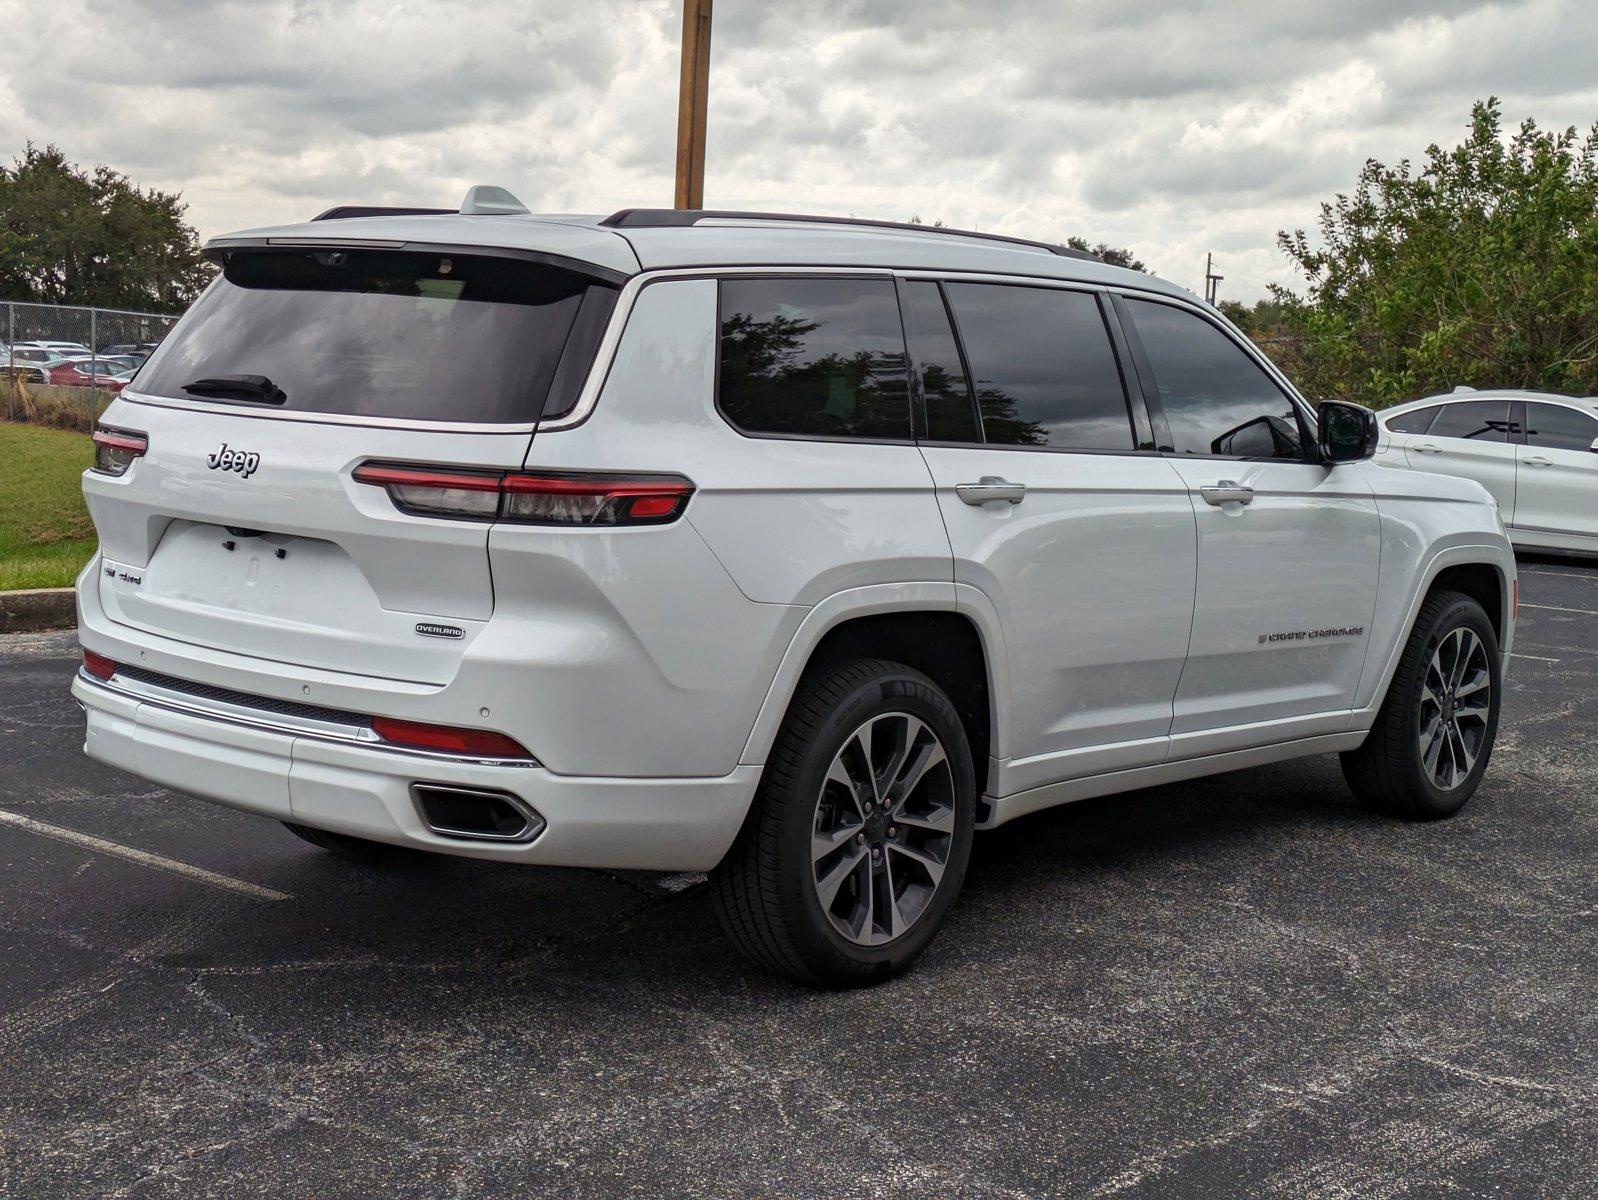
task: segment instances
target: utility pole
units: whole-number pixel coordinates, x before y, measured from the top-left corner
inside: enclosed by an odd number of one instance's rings
[[[674,207],[678,209],[698,209],[703,207],[703,192],[708,94],[708,74],[713,0],[684,0],[675,191]]]
[[[1213,272],[1213,253],[1207,253],[1206,258],[1205,289],[1205,300],[1213,306],[1217,305],[1218,297],[1218,285],[1225,277]]]

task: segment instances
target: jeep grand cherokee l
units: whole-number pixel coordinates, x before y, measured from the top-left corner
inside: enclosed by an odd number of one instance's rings
[[[222,273],[104,414],[85,488],[102,546],[78,583],[84,664],[72,688],[87,711],[87,754],[175,789],[275,819],[315,845],[358,858],[404,847],[515,863],[706,872],[730,937],[757,962],[815,984],[869,983],[907,966],[934,936],[959,891],[974,834],[1051,805],[1300,756],[1338,751],[1353,791],[1392,812],[1425,819],[1453,813],[1477,790],[1493,745],[1514,614],[1515,562],[1489,495],[1474,482],[1377,466],[1372,414],[1349,404],[1310,405],[1222,316],[1171,283],[1050,245],[947,230],[775,215],[628,210],[604,218],[540,216],[470,199],[460,212],[337,210],[314,222],[218,237],[207,246]]]

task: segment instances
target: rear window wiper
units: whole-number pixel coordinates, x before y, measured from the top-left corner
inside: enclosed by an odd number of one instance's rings
[[[286,394],[267,377],[260,375],[241,374],[206,377],[181,386],[183,390],[199,397],[218,398],[235,398],[270,404],[280,405],[286,402]]]

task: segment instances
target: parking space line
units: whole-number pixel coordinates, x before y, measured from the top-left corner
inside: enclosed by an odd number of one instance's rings
[[[294,899],[291,895],[269,888],[240,880],[159,855],[139,850],[4,810],[0,810],[0,824],[4,824],[177,875],[210,886],[267,901],[280,901]]]
[[[1517,652],[1511,652],[1510,657],[1516,659],[1527,659],[1544,662],[1553,663],[1557,663],[1563,660],[1557,658],[1524,654]]]
[[[1589,582],[1598,581],[1598,572],[1590,574],[1583,574],[1561,571],[1543,570],[1532,568],[1521,568],[1520,575],[1528,575],[1558,577],[1576,579]]]
[[[1598,616],[1598,611],[1557,606],[1530,604],[1521,601],[1519,608],[1526,609],[1561,612],[1581,615]]]

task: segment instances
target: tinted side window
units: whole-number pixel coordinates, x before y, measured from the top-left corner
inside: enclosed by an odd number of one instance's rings
[[[1407,413],[1388,419],[1386,425],[1390,431],[1405,434],[1424,434],[1440,410],[1438,406],[1432,406]]]
[[[1549,448],[1582,451],[1590,451],[1598,434],[1598,421],[1574,410],[1555,405],[1527,403],[1527,444]]]
[[[1195,314],[1168,304],[1127,298],[1127,304],[1152,371],[1176,453],[1293,459],[1303,458],[1302,435],[1294,405],[1261,368],[1215,326]]]
[[[1022,286],[956,283],[945,286],[974,381],[987,443],[1084,449],[1131,450],[1135,444],[1129,410],[1109,335],[1093,293]]]
[[[1509,401],[1473,401],[1445,405],[1428,431],[1429,436],[1502,443],[1509,441]]]
[[[971,387],[958,348],[939,285],[928,280],[905,284],[901,292],[911,350],[920,372],[924,405],[928,424],[927,437],[933,441],[982,442]]]
[[[723,280],[720,285],[720,406],[727,419],[747,432],[787,435],[910,440],[911,434],[905,345],[894,283],[885,279],[758,278]]]

